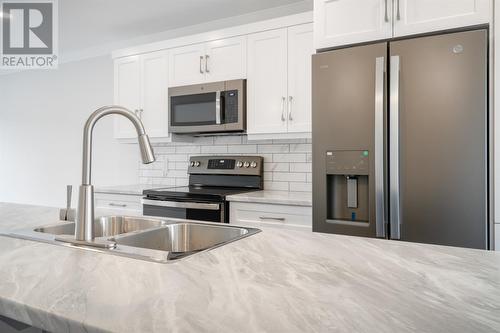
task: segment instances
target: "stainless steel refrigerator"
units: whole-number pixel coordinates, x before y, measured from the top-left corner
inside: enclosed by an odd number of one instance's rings
[[[385,42],[324,52],[313,55],[313,231],[320,232],[398,239],[408,241],[485,249],[489,247],[488,214],[488,34],[486,29],[475,30]]]

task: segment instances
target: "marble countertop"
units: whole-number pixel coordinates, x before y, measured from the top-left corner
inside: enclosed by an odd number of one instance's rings
[[[167,187],[169,186],[155,185],[157,186],[152,185],[134,184],[129,185],[107,186],[95,186],[95,193],[119,194],[126,195],[133,195],[142,196],[144,190],[148,189],[161,188]]]
[[[259,191],[237,194],[228,196],[227,200],[231,201],[240,202],[263,203],[278,204],[290,205],[305,206],[312,206],[312,194],[308,192],[297,192],[279,191],[263,190]]]
[[[258,234],[207,252],[197,254],[175,263],[160,264],[0,236],[0,314],[52,332],[341,332],[491,332],[500,330],[500,253],[466,249],[317,233],[268,227]],[[57,220],[58,209],[0,203],[0,229],[6,230],[52,223]]]

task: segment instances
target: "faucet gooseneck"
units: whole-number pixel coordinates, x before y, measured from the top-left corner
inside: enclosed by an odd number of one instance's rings
[[[137,132],[142,161],[145,164],[151,163],[155,161],[155,156],[148,137],[141,121],[134,113],[124,107],[116,106],[106,106],[99,109],[92,113],[86,122],[84,127],[83,140],[82,183],[79,189],[79,196],[76,223],[75,226],[75,241],[92,243],[95,237],[94,228],[94,191],[91,182],[92,148],[92,139],[93,129],[97,121],[103,117],[108,115],[115,114],[123,116],[130,120],[134,126]]]

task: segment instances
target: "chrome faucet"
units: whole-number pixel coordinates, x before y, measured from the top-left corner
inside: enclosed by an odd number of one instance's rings
[[[84,126],[83,143],[82,183],[79,189],[79,196],[74,238],[58,237],[55,239],[72,243],[104,247],[111,247],[115,244],[99,244],[94,241],[95,237],[94,228],[94,190],[91,181],[92,141],[92,135],[93,129],[97,121],[103,117],[112,114],[122,115],[131,121],[137,131],[140,150],[143,164],[148,164],[155,161],[155,157],[148,136],[145,132],[144,127],[141,121],[134,113],[123,107],[117,106],[106,106],[97,110],[89,117]]]

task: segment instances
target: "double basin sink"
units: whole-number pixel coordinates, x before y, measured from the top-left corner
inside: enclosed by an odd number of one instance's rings
[[[260,229],[221,225],[181,220],[167,220],[139,217],[117,216],[109,216],[96,219],[94,226],[96,240],[116,242],[116,247],[108,249],[78,245],[57,241],[55,236],[66,235],[74,235],[75,229],[75,222],[60,222],[56,224],[30,229],[17,231],[7,234],[8,236],[66,246],[77,247],[110,254],[163,263],[183,258],[196,253],[209,250],[243,238],[258,233]]]

